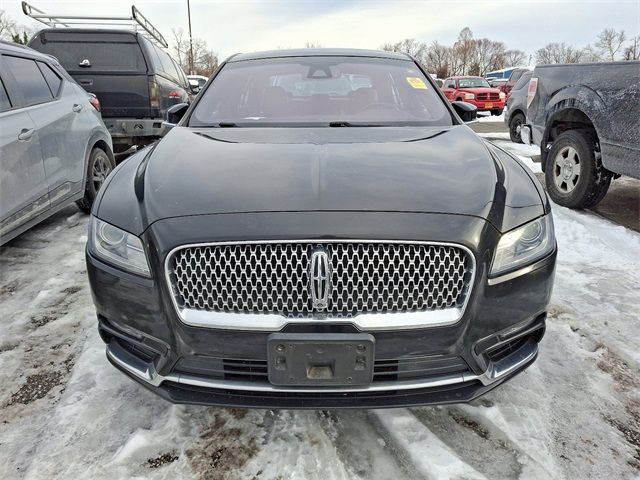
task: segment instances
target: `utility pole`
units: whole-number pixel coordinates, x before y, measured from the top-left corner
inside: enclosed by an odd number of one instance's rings
[[[195,75],[194,66],[193,50],[192,31],[191,25],[190,4],[190,0],[187,0],[188,14],[189,37],[190,48],[189,59],[189,74],[193,75],[194,73]]]

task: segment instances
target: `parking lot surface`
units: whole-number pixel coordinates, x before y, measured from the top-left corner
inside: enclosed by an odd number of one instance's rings
[[[273,479],[508,478],[637,478],[640,473],[640,375],[640,234],[592,212],[572,211],[553,205],[559,249],[556,284],[538,360],[526,372],[470,405],[366,411],[296,411],[248,410],[169,405],[109,366],[98,333],[83,260],[88,218],[71,206],[0,249],[0,317],[3,321],[0,354],[0,479],[80,478]],[[530,160],[532,149],[498,138],[495,143],[519,156],[535,172],[540,168]],[[607,209],[626,209],[614,199]]]

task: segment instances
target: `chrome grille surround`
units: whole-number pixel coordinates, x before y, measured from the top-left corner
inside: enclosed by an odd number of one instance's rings
[[[475,275],[475,259],[470,250],[463,245],[435,242],[374,240],[295,240],[220,242],[179,246],[168,254],[165,261],[165,274],[174,305],[182,321],[188,325],[230,329],[276,331],[291,323],[315,322],[323,320],[353,324],[361,329],[380,330],[450,325],[461,319],[469,298]],[[330,259],[332,289],[327,310],[315,311],[312,306],[308,267],[311,253],[318,248],[326,249]]]

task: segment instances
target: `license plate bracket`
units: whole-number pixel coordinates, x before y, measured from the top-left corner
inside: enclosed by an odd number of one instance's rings
[[[493,108],[494,104],[493,106],[493,103],[489,102],[490,103],[485,103],[485,108]]]
[[[317,334],[313,333],[303,334],[295,333],[291,334],[275,333],[269,336],[267,341],[268,355],[268,375],[270,383],[281,386],[335,386],[366,385],[372,382],[375,342],[374,336],[367,334]]]

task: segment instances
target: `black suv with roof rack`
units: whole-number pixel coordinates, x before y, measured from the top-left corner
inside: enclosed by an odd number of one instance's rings
[[[147,23],[138,32],[121,29],[93,28],[63,28],[64,17],[34,13],[35,9],[23,2],[23,9],[26,14],[53,27],[39,31],[29,43],[30,47],[38,51],[55,56],[68,73],[87,91],[96,95],[100,102],[103,119],[112,136],[115,152],[121,152],[134,145],[141,146],[156,140],[164,133],[163,120],[167,109],[173,105],[189,101],[190,88],[188,81],[181,67],[162,49],[168,45],[160,33]],[[147,22],[133,6],[131,21]]]

